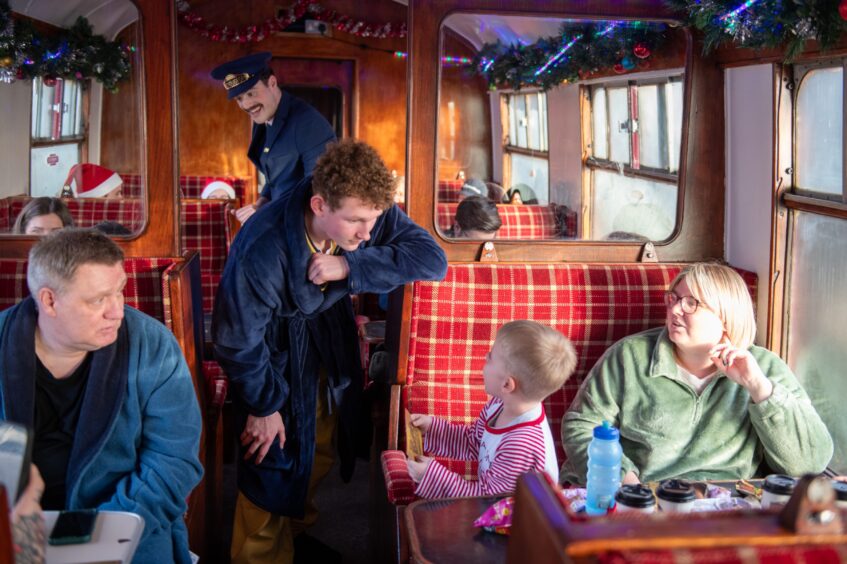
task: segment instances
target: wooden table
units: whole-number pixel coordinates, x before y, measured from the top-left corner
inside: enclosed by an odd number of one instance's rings
[[[459,562],[466,564],[482,563],[489,564],[506,563],[508,536],[485,532],[472,524],[485,510],[502,496],[497,497],[479,497],[438,500],[419,500],[409,505],[406,511],[406,517],[409,536],[409,543],[412,561],[421,564]]]

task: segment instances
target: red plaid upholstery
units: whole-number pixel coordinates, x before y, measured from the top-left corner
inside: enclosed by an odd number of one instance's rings
[[[180,195],[185,198],[200,198],[203,188],[210,182],[214,180],[220,180],[226,182],[232,186],[239,201],[243,201],[248,179],[239,177],[228,176],[190,175],[184,175],[179,178]],[[124,197],[139,198],[142,196],[143,181],[141,175],[128,173],[119,173],[124,182],[123,191]]]
[[[203,309],[206,314],[211,314],[215,295],[227,257],[229,237],[226,206],[229,202],[222,200],[183,199],[180,203],[180,217],[182,230],[181,241],[182,250],[197,250],[200,255],[200,265],[203,295]]]
[[[442,203],[458,203],[459,199],[459,192],[464,184],[465,180],[439,180],[438,183],[437,198],[437,202]]]
[[[10,211],[11,202],[11,198],[2,198],[0,201],[0,232],[11,232],[16,217],[11,215],[11,209]]]
[[[232,186],[239,202],[243,202],[248,182],[247,178],[228,176],[216,176],[204,175],[200,176],[188,175],[183,175],[179,179],[180,192],[183,198],[192,198],[197,199],[201,198],[202,191],[209,182],[217,180],[224,181]]]
[[[78,199],[73,198],[64,200],[74,221],[74,225],[78,227],[92,227],[103,221],[114,221],[124,226],[132,232],[137,231],[142,226],[144,213],[142,200],[135,198],[109,199]],[[27,196],[15,196],[7,199],[9,206],[10,229],[21,210],[31,198]]]
[[[228,391],[228,379],[219,364],[215,361],[203,361],[203,374],[206,382],[207,392],[206,397],[209,409],[217,411],[222,410]]]
[[[556,438],[559,434],[561,420],[586,374],[608,347],[621,338],[664,323],[663,292],[684,265],[676,264],[474,264],[451,264],[443,282],[415,282],[413,289],[407,379],[403,392],[403,404],[410,412],[436,415],[452,421],[468,422],[477,416],[486,399],[482,378],[484,359],[499,327],[510,320],[532,319],[558,329],[574,343],[578,359],[577,369],[562,389],[545,400],[545,410]],[[449,462],[450,468],[475,477],[473,466]],[[742,272],[755,301],[756,274]],[[564,461],[564,452],[557,440],[557,456]]]
[[[170,312],[170,298],[166,279],[168,270],[174,267],[178,259],[166,258],[129,258],[125,260],[124,267],[128,277],[127,284],[124,291],[125,303],[161,321],[171,329],[172,323]],[[26,280],[26,259],[0,259],[0,310],[8,309],[29,295]]]
[[[417,499],[414,493],[415,488],[415,484],[408,471],[405,453],[395,450],[387,450],[382,452],[381,457],[381,464],[386,483],[386,487],[389,501],[394,504],[400,504],[405,505]]]
[[[576,214],[564,206],[552,205],[520,205],[498,204],[497,209],[503,223],[496,238],[516,240],[531,240],[554,239],[574,236],[576,232]],[[443,203],[439,202],[437,206],[436,223],[441,230],[446,231],[453,227],[457,207],[459,203]]]
[[[141,198],[143,190],[143,183],[141,175],[132,173],[119,173],[119,175],[123,181],[122,193],[123,197],[134,198]]]
[[[605,564],[744,564],[752,562],[763,564],[800,564],[804,563],[827,564],[837,564],[847,561],[847,545],[810,546],[781,546],[743,547],[700,549],[679,549],[675,550],[624,552],[616,551],[604,553],[598,556],[598,563]]]

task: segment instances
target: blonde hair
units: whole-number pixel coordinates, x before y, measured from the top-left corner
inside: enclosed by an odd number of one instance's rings
[[[704,304],[720,318],[724,325],[728,338],[734,346],[744,349],[748,348],[753,344],[756,333],[756,324],[752,301],[747,285],[736,271],[730,267],[715,263],[697,263],[688,266],[681,271],[670,285],[671,291],[684,279],[692,296]]]
[[[559,332],[549,327],[530,320],[516,320],[503,325],[497,332],[496,341],[500,346],[507,368],[518,383],[518,388],[524,397],[529,400],[540,401],[562,387],[576,366],[576,356],[574,348],[570,341]]]

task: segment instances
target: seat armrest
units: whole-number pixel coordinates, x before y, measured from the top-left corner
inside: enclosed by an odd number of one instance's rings
[[[405,453],[395,450],[387,450],[382,452],[381,457],[381,464],[385,481],[386,489],[389,502],[396,505],[406,505],[417,499],[414,493],[415,488],[415,484],[408,471]]]

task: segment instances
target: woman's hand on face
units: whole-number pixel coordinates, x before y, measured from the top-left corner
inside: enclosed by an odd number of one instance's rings
[[[763,373],[757,362],[748,350],[737,348],[726,340],[711,349],[710,356],[712,361],[718,369],[725,373],[728,378],[745,388],[749,393],[755,404],[770,398],[773,391],[773,384]]]

